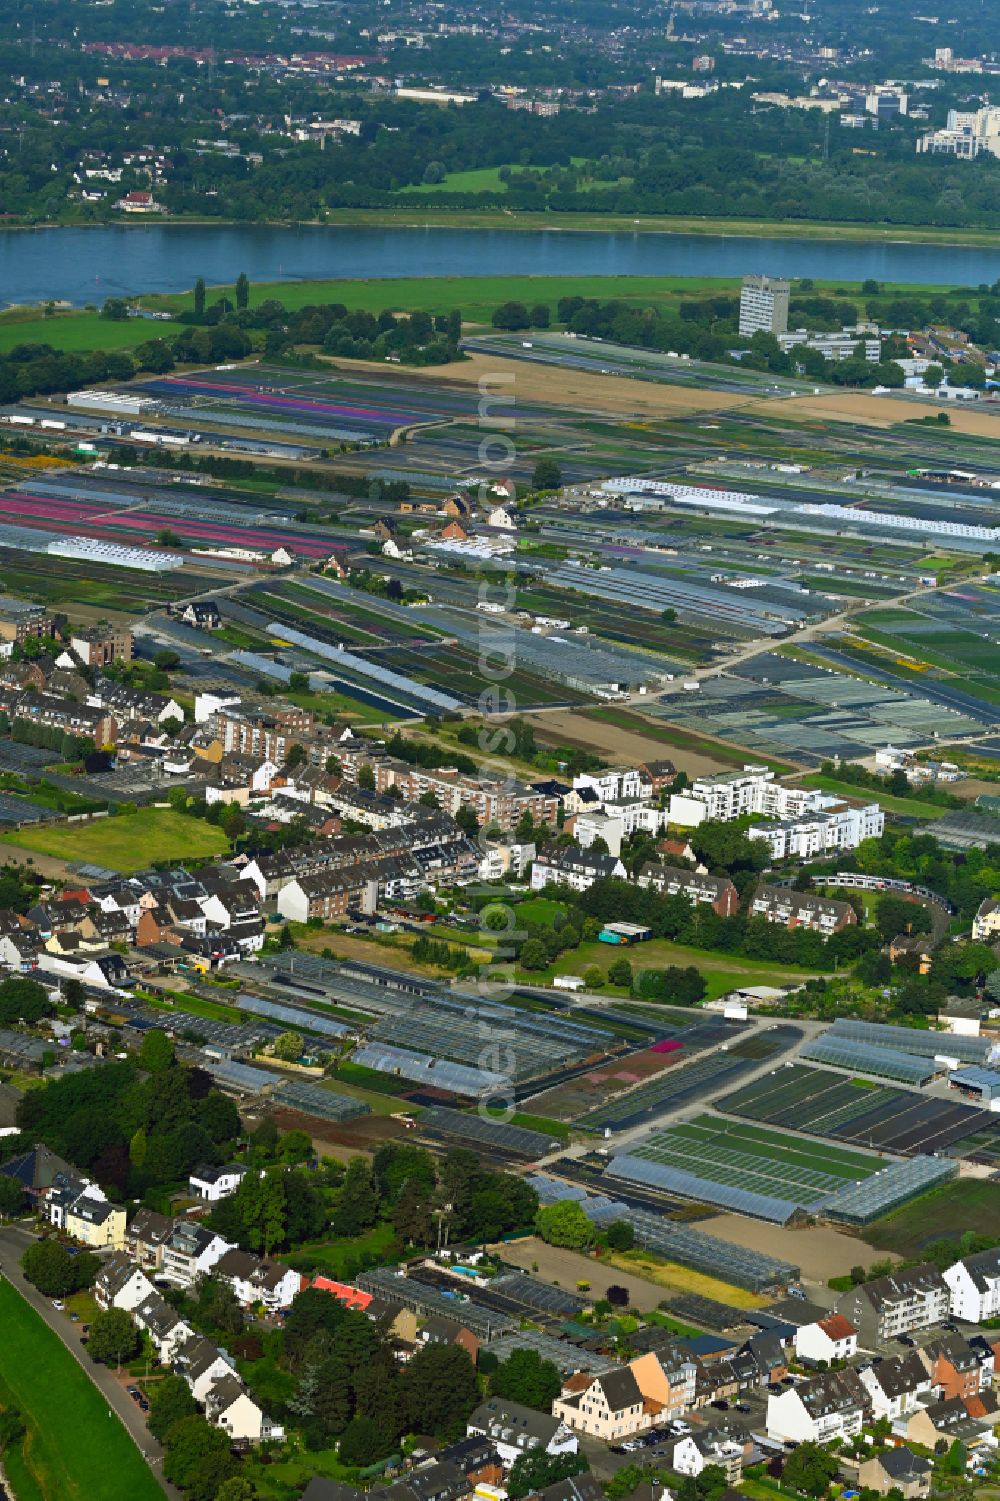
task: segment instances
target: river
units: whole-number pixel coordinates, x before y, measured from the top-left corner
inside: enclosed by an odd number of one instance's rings
[[[868,278],[897,283],[947,286],[991,284],[1000,276],[1000,249],[901,242],[871,243],[843,238],[818,240],[777,237],[590,231],[337,226],[325,227],[194,226],[153,224],[77,229],[0,230],[0,299],[7,303],[35,303],[52,297],[81,305],[117,295],[186,290],[201,275],[210,285],[231,282],[243,270],[254,282],[325,278],[387,278],[436,276],[549,275],[739,276],[750,271],[855,283]]]

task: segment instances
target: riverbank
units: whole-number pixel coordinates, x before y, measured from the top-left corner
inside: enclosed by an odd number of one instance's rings
[[[637,217],[610,213],[529,212],[496,208],[479,210],[417,207],[411,199],[392,208],[330,210],[322,219],[297,221],[263,220],[249,225],[242,221],[191,216],[122,219],[103,223],[57,221],[35,224],[4,223],[3,229],[15,232],[42,230],[101,230],[122,228],[138,231],[156,227],[204,229],[276,229],[285,230],[329,228],[469,229],[633,233],[669,235],[684,234],[741,238],[793,238],[878,244],[914,244],[995,249],[999,231],[989,227],[945,228],[917,225],[860,224],[846,221],[779,221],[717,217],[650,215]]]

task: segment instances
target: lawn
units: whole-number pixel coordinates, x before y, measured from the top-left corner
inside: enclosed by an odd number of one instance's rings
[[[897,796],[885,793],[880,789],[870,789],[818,773],[802,777],[803,784],[844,798],[877,800],[881,807],[887,812],[922,818],[940,817],[949,810],[945,805],[922,799],[917,796]]]
[[[147,867],[157,862],[206,858],[229,851],[229,842],[222,830],[204,821],[170,809],[143,808],[135,812],[79,825],[58,824],[23,829],[3,836],[6,843],[56,859],[94,863],[125,872]]]
[[[877,1249],[896,1252],[905,1257],[920,1257],[928,1244],[945,1236],[956,1235],[968,1230],[1000,1239],[1000,1194],[994,1181],[980,1179],[965,1179],[946,1184],[904,1206],[894,1213],[865,1228],[863,1236],[867,1243]]]
[[[663,939],[654,940],[630,946],[625,950],[595,941],[583,944],[562,954],[551,968],[541,973],[525,974],[522,978],[529,984],[547,983],[556,974],[583,974],[588,967],[596,966],[606,974],[609,964],[623,957],[627,958],[635,972],[645,969],[696,966],[706,982],[706,1000],[713,1000],[738,987],[755,984],[780,987],[805,981],[811,974],[769,962],[692,948]],[[611,993],[620,993],[611,986]]]
[[[130,350],[151,339],[174,335],[183,328],[179,323],[135,318],[118,321],[101,318],[98,313],[73,312],[48,316],[12,316],[0,318],[0,354],[5,354],[19,344],[44,343],[62,351],[74,353],[95,350]]]
[[[109,1416],[106,1402],[63,1344],[6,1279],[0,1281],[0,1405],[14,1404],[20,1411],[28,1431],[21,1447],[22,1464],[11,1465],[9,1455],[4,1461],[16,1486],[18,1501],[106,1501],[163,1501],[160,1487],[119,1420]]]

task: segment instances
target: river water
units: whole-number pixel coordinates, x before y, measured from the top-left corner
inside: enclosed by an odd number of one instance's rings
[[[867,243],[844,238],[826,240],[637,232],[425,228],[415,227],[277,227],[152,225],[0,231],[0,303],[33,303],[53,297],[81,305],[115,295],[186,290],[201,275],[209,285],[232,282],[242,270],[255,282],[322,278],[391,278],[419,276],[555,275],[735,276],[755,272],[856,283],[867,278],[898,283],[974,287],[1000,278],[1000,249],[906,243]]]

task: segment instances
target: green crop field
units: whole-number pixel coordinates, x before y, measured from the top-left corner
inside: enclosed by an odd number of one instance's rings
[[[739,987],[749,985],[769,985],[777,988],[803,982],[810,977],[809,972],[795,970],[771,962],[698,949],[663,939],[655,939],[624,948],[598,942],[587,942],[562,954],[552,967],[542,973],[526,973],[520,978],[531,984],[547,983],[554,974],[581,974],[592,965],[605,971],[617,959],[626,957],[637,974],[640,970],[695,965],[706,982],[706,999],[713,1000]]]
[[[0,318],[0,354],[5,354],[19,344],[43,343],[65,352],[74,353],[96,350],[126,350],[134,348],[152,339],[171,335],[181,331],[182,325],[172,322],[134,318],[118,321],[102,318],[98,313],[76,312],[47,316],[17,312]]]
[[[982,1179],[964,1179],[949,1183],[913,1201],[864,1230],[864,1240],[877,1249],[894,1252],[906,1257],[921,1258],[927,1246],[937,1239],[956,1236],[966,1230],[997,1239],[1000,1235],[1000,1195],[994,1182]]]
[[[221,829],[204,821],[170,809],[146,809],[81,825],[65,824],[27,828],[4,836],[5,843],[56,859],[90,862],[125,872],[147,867],[158,861],[187,860],[210,857],[228,851],[229,843]]]
[[[163,1501],[161,1488],[118,1419],[109,1415],[106,1402],[67,1349],[6,1279],[0,1279],[0,1407],[17,1407],[27,1432],[14,1458],[5,1455],[5,1465],[19,1501],[157,1501]]]

